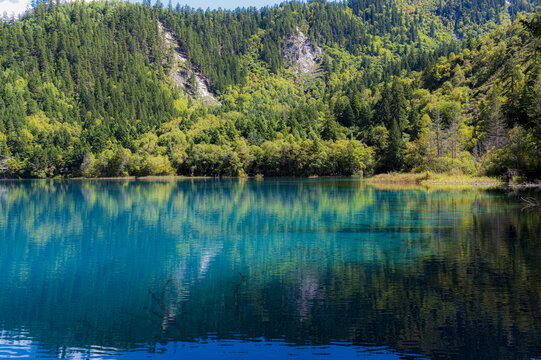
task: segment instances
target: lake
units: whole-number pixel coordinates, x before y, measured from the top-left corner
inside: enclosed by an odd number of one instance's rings
[[[518,195],[495,191],[384,187],[370,186],[357,179],[256,179],[125,181],[0,181],[0,357],[60,358],[199,359],[303,358],[362,359],[524,359],[541,358],[541,210],[524,210]]]

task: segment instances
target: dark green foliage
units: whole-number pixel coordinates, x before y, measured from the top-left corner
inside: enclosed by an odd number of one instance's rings
[[[530,177],[537,171],[535,161],[505,157],[506,145],[535,153],[539,150],[540,127],[539,23],[539,15],[522,21],[527,31],[499,27],[489,50],[476,36],[509,15],[516,16],[518,4],[505,9],[501,0],[454,0],[443,3],[369,0],[342,3],[319,1],[284,3],[275,7],[205,11],[182,7],[114,2],[40,3],[19,21],[5,21],[0,24],[0,157],[9,159],[8,175],[25,177],[149,175],[153,174],[222,175],[264,174],[272,176],[347,175],[376,170],[454,169],[458,166],[469,171],[491,159],[497,166],[483,168],[496,174],[511,168]],[[288,59],[300,56],[291,53],[291,44],[302,31],[310,41],[301,45],[318,51],[313,70],[298,74]],[[198,75],[208,79],[210,89],[222,105],[209,106],[195,95],[200,85]],[[173,85],[171,72],[182,66],[190,93]],[[495,81],[497,73],[499,86],[489,98],[485,87]],[[161,26],[174,35],[173,49],[165,39]],[[181,66],[173,62],[175,51],[187,59]],[[450,39],[460,37],[473,36],[462,43]],[[524,149],[516,143],[528,135]],[[523,11],[534,2],[525,2]],[[457,34],[448,31],[453,25]]]

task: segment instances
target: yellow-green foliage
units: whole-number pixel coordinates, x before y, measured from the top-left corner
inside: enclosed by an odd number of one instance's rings
[[[476,176],[461,174],[454,171],[446,173],[436,173],[428,171],[420,173],[396,173],[380,174],[366,180],[367,182],[377,184],[404,184],[427,185],[439,185],[465,187],[479,187],[486,188],[495,187],[503,185],[503,182],[497,178],[482,176]]]
[[[20,21],[0,26],[0,157],[13,157],[8,175],[28,177],[84,176],[88,177],[167,174],[202,175],[348,175],[392,170],[413,171],[457,171],[466,174],[516,172],[531,177],[538,173],[539,131],[541,80],[536,54],[540,41],[519,22],[504,26],[480,39],[459,40],[494,27],[498,21],[507,22],[517,5],[498,9],[485,0],[422,0],[417,2],[376,0],[367,7],[357,1],[337,2],[290,2],[260,11],[254,9],[222,10],[201,12],[186,8],[174,10],[129,3],[61,2],[57,5],[41,4]],[[183,90],[175,87],[170,74],[195,68],[208,82],[208,88],[222,106],[210,106],[190,96],[194,89]],[[179,67],[170,63],[173,49],[187,60]],[[297,60],[315,64],[311,70],[298,74]],[[301,30],[306,37],[301,53],[296,52]],[[173,45],[165,41],[163,28],[174,35]],[[519,130],[509,136],[509,129],[515,127]]]

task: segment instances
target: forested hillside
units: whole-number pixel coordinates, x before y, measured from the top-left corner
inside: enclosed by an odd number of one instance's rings
[[[41,3],[20,19],[4,19],[0,26],[0,172],[10,177],[189,175],[230,176],[263,174],[269,176],[345,175],[391,171],[435,171],[503,175],[507,177],[539,178],[541,173],[541,66],[539,58],[541,13],[532,16],[537,0],[511,2],[491,0],[406,1],[354,0],[344,3],[313,1],[308,3],[288,2],[276,7],[205,11],[157,3],[99,2]],[[209,90],[213,102],[201,97]]]

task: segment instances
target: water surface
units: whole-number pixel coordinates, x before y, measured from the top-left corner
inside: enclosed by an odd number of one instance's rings
[[[347,358],[522,359],[541,358],[541,212],[524,210],[517,196],[500,192],[416,189],[378,189],[354,179],[232,179],[228,180],[133,181],[5,181],[0,184],[0,357],[63,358],[163,358]]]

